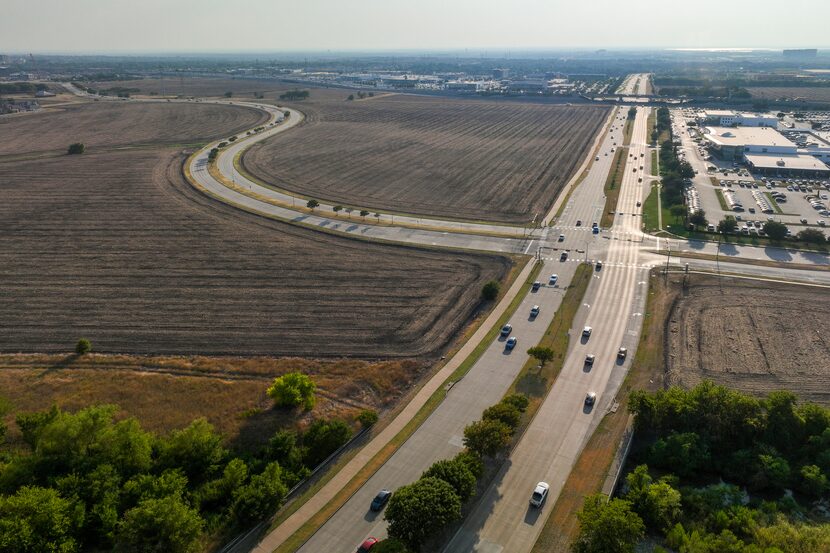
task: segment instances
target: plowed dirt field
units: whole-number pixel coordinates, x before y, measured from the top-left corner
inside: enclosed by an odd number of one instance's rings
[[[732,281],[725,279],[722,293],[713,278],[690,287],[688,295],[678,297],[667,324],[669,383],[690,387],[705,379],[753,394],[760,395],[779,389],[791,390],[804,399],[830,405],[830,316],[830,296],[825,289],[775,284],[765,285],[750,281]]]
[[[253,146],[243,157],[246,169],[267,183],[315,198],[357,207],[474,220],[489,220],[516,223],[526,222],[543,215],[585,156],[608,113],[607,108],[438,98],[408,95],[393,95],[357,101],[333,100],[326,102],[314,101],[315,90],[309,102],[292,104],[309,115],[304,125]]]
[[[24,117],[0,118],[0,155],[55,151],[65,152],[70,143],[83,142],[89,152],[97,148],[109,148],[130,145],[163,145],[201,142],[242,131],[267,120],[267,116],[257,110],[239,106],[217,106],[208,104],[163,102],[128,102],[102,101],[47,109]]]

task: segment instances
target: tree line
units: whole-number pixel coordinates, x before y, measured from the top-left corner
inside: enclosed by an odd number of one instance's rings
[[[830,546],[830,527],[817,508],[828,500],[830,465],[830,410],[811,403],[799,403],[793,393],[779,390],[759,399],[705,381],[689,391],[676,387],[656,392],[633,392],[628,407],[635,416],[636,440],[631,456],[637,466],[627,476],[620,497],[607,501],[604,496],[590,496],[579,515],[580,534],[573,548],[576,553],[629,552],[647,535],[661,545],[653,551],[688,553],[799,553],[809,551],[827,551]]]
[[[273,514],[282,503],[289,489],[352,437],[352,427],[341,419],[314,419],[303,432],[285,429],[276,432],[260,451],[231,451],[223,445],[224,439],[203,417],[186,427],[162,436],[144,430],[135,418],[118,418],[119,408],[113,405],[93,405],[73,413],[54,407],[44,411],[17,414],[15,422],[22,437],[23,446],[0,453],[0,550],[18,553],[57,551],[64,553],[94,550],[129,552],[163,551],[174,553],[189,553],[202,550],[206,542],[251,526]],[[314,386],[309,377],[297,373],[276,379],[269,391],[277,408],[291,409],[293,405],[313,406]],[[373,424],[378,416],[368,410],[358,419],[366,426]],[[0,400],[0,416],[9,412],[11,405]],[[0,423],[0,444],[6,433],[6,427]]]

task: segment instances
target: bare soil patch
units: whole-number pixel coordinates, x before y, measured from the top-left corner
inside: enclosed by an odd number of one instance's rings
[[[232,98],[249,99],[255,99],[257,94],[262,94],[267,99],[274,99],[284,92],[291,89],[308,89],[309,87],[301,84],[289,83],[279,79],[208,78],[170,77],[166,78],[149,78],[130,80],[81,83],[89,88],[100,90],[119,88],[128,89],[135,89],[139,92],[131,92],[132,95],[147,95],[197,97],[223,97],[226,92],[232,92]],[[339,95],[344,99],[350,93],[340,88]]]
[[[505,276],[512,262],[503,257],[374,244],[295,227],[244,213],[197,193],[182,179],[180,152],[139,149],[0,163],[0,351],[9,352],[67,352],[81,336],[91,339],[96,351],[151,354],[210,354],[380,358],[432,356],[445,349],[478,307],[482,283]]]
[[[239,106],[222,106],[192,103],[142,102],[101,102],[54,107],[25,117],[0,119],[0,155],[53,151],[65,151],[70,143],[83,142],[89,151],[96,148],[144,144],[161,145],[167,144],[198,143],[245,130],[267,120],[267,115],[257,110]]]
[[[337,416],[350,421],[363,408],[382,410],[391,405],[422,371],[424,365],[412,360],[370,362],[355,360],[314,360],[290,358],[186,357],[155,357],[93,354],[84,356],[30,354],[26,355],[0,355],[0,388],[6,398],[12,400],[14,411],[7,417],[13,443],[17,437],[13,417],[15,412],[27,412],[45,409],[54,404],[64,409],[73,411],[95,403],[110,403],[120,405],[123,415],[137,417],[145,428],[161,433],[186,426],[195,418],[204,416],[230,441],[243,448],[259,445],[261,439],[269,437],[277,427],[294,426],[300,428],[311,418]],[[312,376],[318,386],[317,403],[310,413],[274,410],[265,391],[275,377],[297,369]]]
[[[668,382],[690,388],[705,379],[755,395],[763,395],[778,389],[791,390],[803,399],[826,405],[830,403],[830,336],[825,332],[830,324],[830,296],[825,289],[724,279],[722,292],[715,278],[701,279],[695,275],[687,292],[679,297],[671,312],[667,327],[668,354],[667,358]]]
[[[607,108],[438,98],[408,95],[395,95],[364,101],[343,101],[349,91],[338,91],[344,99],[313,101],[318,90],[312,90],[312,101],[295,104],[309,116],[303,126],[253,146],[242,159],[248,171],[268,183],[309,196],[357,207],[476,220],[491,220],[518,223],[543,215],[583,159],[608,113]],[[326,99],[336,91],[326,91]]]

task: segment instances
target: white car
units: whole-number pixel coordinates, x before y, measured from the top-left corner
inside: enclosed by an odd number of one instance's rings
[[[530,505],[538,508],[541,507],[547,496],[549,491],[549,484],[545,482],[539,482],[536,486],[532,494],[530,501]]]
[[[627,348],[623,347],[620,347],[618,351],[617,357],[620,359],[624,360],[627,356]]]
[[[592,332],[592,328],[589,326],[585,326],[582,332],[582,336],[588,338],[586,337],[590,337]]]

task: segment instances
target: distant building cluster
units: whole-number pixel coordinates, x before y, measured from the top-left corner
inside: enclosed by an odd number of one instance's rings
[[[0,100],[0,115],[4,115],[14,113],[29,112],[39,110],[40,106],[38,102],[33,100]]]

